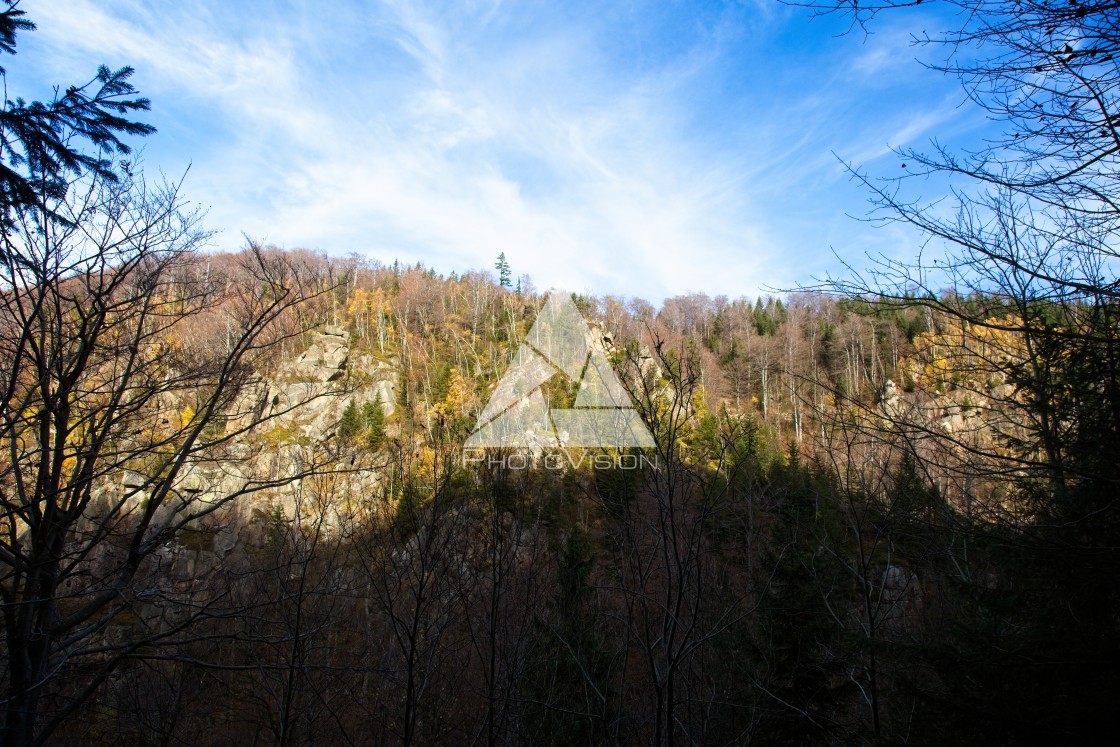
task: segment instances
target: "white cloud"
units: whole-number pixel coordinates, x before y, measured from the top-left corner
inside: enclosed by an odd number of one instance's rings
[[[772,208],[786,194],[791,210],[815,189],[839,180],[840,170],[829,152],[836,145],[835,113],[845,102],[822,81],[790,94],[788,109],[745,98],[751,90],[718,90],[746,43],[738,15],[680,28],[665,22],[672,36],[630,39],[638,52],[672,40],[673,54],[634,56],[615,47],[620,34],[640,34],[603,9],[579,18],[553,9],[498,4],[453,5],[437,10],[406,2],[324,9],[312,4],[278,11],[263,3],[232,8],[227,4],[158,5],[132,1],[60,0],[33,13],[56,74],[109,55],[141,69],[146,91],[180,128],[196,127],[186,192],[210,210],[210,223],[226,231],[219,245],[237,246],[241,232],[277,243],[423,262],[444,272],[490,267],[499,251],[505,251],[516,273],[529,272],[537,285],[653,298],[694,290],[737,295],[801,277],[789,256],[805,237],[784,235]],[[853,156],[874,158],[887,141],[898,145],[945,121],[940,108],[885,130],[887,122],[850,139]],[[708,126],[703,108],[740,107],[758,120]],[[631,11],[637,16],[658,10],[652,6]]]

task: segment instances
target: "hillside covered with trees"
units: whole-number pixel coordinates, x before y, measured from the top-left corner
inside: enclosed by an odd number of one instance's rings
[[[208,251],[201,216],[185,210],[179,184],[153,184],[127,162],[125,137],[148,134],[129,69],[108,71],[46,103],[7,102],[1,116],[0,231],[0,673],[0,730],[5,744],[1052,744],[1101,734],[1119,689],[1117,498],[1120,380],[1111,181],[1118,139],[1104,48],[1028,46],[1031,34],[1080,29],[1114,45],[1115,7],[1028,5],[961,3],[991,13],[974,38],[1014,41],[1019,51],[982,75],[1013,125],[1027,120],[1001,92],[1028,61],[1055,77],[997,169],[991,153],[971,163],[911,153],[910,162],[980,180],[990,192],[960,193],[957,216],[923,208],[865,178],[889,214],[947,242],[956,253],[937,269],[885,259],[874,269],[787,294],[735,299],[692,294],[663,301],[567,294],[587,324],[587,349],[605,357],[653,441],[653,448],[464,449],[550,297],[499,253],[494,271],[467,272],[248,244],[239,254]],[[547,408],[572,408],[580,389],[559,371],[540,387]],[[33,29],[14,2],[0,16],[0,50],[14,53],[16,33]],[[839,5],[861,23],[894,9]],[[1085,125],[1077,137],[1052,128],[1056,119]]]
[[[1041,383],[1005,298],[970,298],[990,322],[972,326],[924,307],[898,312],[809,293],[778,299],[673,298],[657,310],[642,301],[575,297],[658,444],[643,467],[470,458],[463,444],[545,299],[505,288],[486,272],[444,277],[434,271],[255,248],[238,255],[180,253],[136,296],[115,305],[111,329],[140,324],[145,309],[171,305],[173,326],[156,324],[128,344],[138,349],[127,412],[103,426],[121,351],[117,330],[97,340],[75,384],[66,442],[41,444],[28,431],[46,414],[31,379],[13,382],[24,413],[5,426],[15,454],[6,478],[12,546],[32,548],[36,530],[50,536],[45,512],[15,511],[17,489],[42,473],[40,454],[60,454],[53,508],[70,521],[48,605],[70,636],[50,639],[37,708],[53,740],[336,740],[366,736],[409,742],[594,742],[893,739],[925,741],[1078,731],[1106,712],[1110,686],[1093,676],[1110,647],[1112,570],[1107,555],[1108,436],[1095,403],[1068,408],[1061,437],[1048,444],[1035,398],[1098,396],[1075,381],[1093,361],[1057,356]],[[254,312],[298,278],[305,295],[270,320],[268,335],[246,342]],[[55,287],[71,318],[89,312],[96,293]],[[553,407],[572,403],[573,387],[559,374],[545,387]],[[106,426],[112,449],[88,439]]]

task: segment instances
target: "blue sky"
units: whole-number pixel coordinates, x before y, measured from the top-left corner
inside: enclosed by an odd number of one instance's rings
[[[39,30],[20,36],[18,56],[7,61],[9,93],[44,99],[53,85],[88,79],[97,64],[136,67],[135,84],[154,104],[147,120],[160,130],[142,143],[146,171],[176,178],[190,168],[183,190],[192,203],[207,210],[215,248],[237,249],[246,235],[275,245],[425,264],[445,273],[488,268],[503,250],[516,275],[529,274],[536,286],[651,299],[694,291],[739,296],[791,285],[839,268],[833,252],[861,266],[864,252],[912,257],[919,240],[898,227],[878,228],[848,217],[867,213],[866,193],[843,172],[838,156],[873,174],[894,176],[900,167],[890,147],[927,145],[932,137],[952,143],[977,138],[984,121],[966,105],[957,84],[917,65],[909,33],[947,25],[925,8],[877,23],[873,35],[841,34],[845,24],[766,0],[726,3],[384,2],[143,2],[139,0],[30,0],[22,5]]]

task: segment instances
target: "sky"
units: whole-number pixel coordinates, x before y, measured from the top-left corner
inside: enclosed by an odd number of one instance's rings
[[[184,179],[183,194],[206,212],[214,249],[237,250],[250,238],[266,244],[428,266],[443,274],[492,269],[503,251],[515,276],[528,274],[534,286],[651,300],[693,292],[736,297],[795,287],[872,255],[915,256],[920,238],[898,227],[868,224],[868,192],[845,171],[846,162],[875,177],[899,174],[893,148],[969,141],[986,127],[955,82],[921,66],[909,35],[946,26],[936,9],[921,8],[877,21],[870,34],[846,33],[847,23],[767,0],[736,2],[323,2],[83,0],[25,0],[22,7],[39,29],[19,35],[17,57],[6,59],[8,97],[50,98],[52,88],[90,79],[99,64],[135,67],[134,84],[153,104],[145,118],[159,132],[136,142],[148,178]]]

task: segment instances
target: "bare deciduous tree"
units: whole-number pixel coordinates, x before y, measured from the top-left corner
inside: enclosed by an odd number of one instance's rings
[[[115,181],[92,175],[72,183],[63,200],[17,213],[3,236],[5,250],[0,268],[0,356],[6,365],[0,391],[0,523],[0,610],[3,614],[4,736],[8,745],[42,744],[125,661],[182,632],[201,612],[169,617],[147,609],[146,598],[169,605],[154,557],[179,531],[239,498],[315,471],[322,465],[305,462],[270,478],[237,466],[252,460],[253,450],[241,438],[257,425],[300,404],[270,408],[242,395],[275,355],[281,342],[304,331],[293,309],[330,289],[324,269],[256,248],[244,252],[226,272],[209,272],[195,254],[205,239],[197,214],[185,213],[176,185],[154,189],[130,175]],[[61,689],[62,674],[80,669],[84,673]],[[127,616],[140,616],[140,625],[117,625]]]

